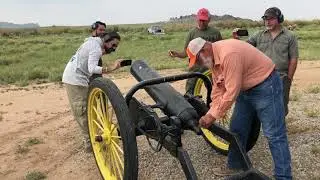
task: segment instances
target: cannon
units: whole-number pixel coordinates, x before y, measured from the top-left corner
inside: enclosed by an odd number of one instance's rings
[[[131,66],[131,73],[139,83],[132,87],[124,97],[118,88],[111,80],[100,77],[93,80],[89,86],[87,111],[90,140],[92,144],[93,152],[96,163],[103,178],[108,180],[115,179],[135,180],[138,176],[138,154],[136,136],[145,136],[151,148],[155,151],[159,151],[164,148],[173,156],[178,159],[187,179],[193,180],[197,180],[197,175],[186,150],[184,150],[181,139],[184,130],[194,131],[196,135],[201,135],[208,139],[211,136],[218,136],[227,142],[238,151],[241,156],[240,160],[244,168],[244,172],[230,177],[228,179],[269,179],[267,176],[254,169],[246,153],[251,148],[243,149],[236,135],[225,128],[216,123],[212,125],[209,129],[203,129],[198,127],[198,120],[208,111],[211,100],[210,95],[212,87],[210,79],[206,76],[200,73],[186,73],[178,75],[162,77],[142,60],[135,60]],[[190,78],[200,78],[203,82],[207,90],[207,96],[206,100],[190,94],[183,95],[175,90],[169,83]],[[155,103],[153,104],[147,104],[134,97],[135,93],[141,89],[145,90]],[[260,123],[254,123],[251,131],[255,134],[251,137],[255,143],[260,129]],[[161,112],[156,112],[157,108]]]

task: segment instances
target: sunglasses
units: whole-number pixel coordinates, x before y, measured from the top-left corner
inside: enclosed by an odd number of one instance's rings
[[[112,48],[117,48],[119,46],[116,44],[112,44],[112,46],[111,44]]]

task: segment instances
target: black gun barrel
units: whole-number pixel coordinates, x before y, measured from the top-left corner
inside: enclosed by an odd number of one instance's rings
[[[150,85],[144,87],[145,90],[156,103],[162,105],[164,113],[168,116],[175,116],[182,120],[182,126],[192,130],[198,134],[202,133],[198,127],[198,119],[200,118],[193,106],[178,92],[168,83],[161,83],[159,84]],[[161,76],[147,65],[144,61],[140,60],[136,60],[131,66],[131,74],[139,81],[144,81],[156,78],[160,78]]]

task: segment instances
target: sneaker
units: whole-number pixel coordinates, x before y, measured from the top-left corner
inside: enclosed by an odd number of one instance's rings
[[[213,173],[218,176],[230,176],[238,174],[244,171],[240,169],[232,169],[225,166],[223,167],[214,168],[214,169]]]

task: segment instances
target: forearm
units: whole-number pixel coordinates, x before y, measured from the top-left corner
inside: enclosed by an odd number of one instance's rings
[[[109,73],[117,69],[117,68],[116,64],[112,64],[114,65],[108,65],[103,68],[102,73]]]
[[[297,66],[297,59],[292,59],[289,61],[288,72],[288,78],[292,80],[296,70]]]
[[[94,74],[102,74],[103,70],[104,69],[100,66],[97,66],[96,63],[95,63],[91,61],[88,63],[88,69],[89,73]]]
[[[178,52],[177,55],[178,58],[186,58],[187,56],[187,55],[185,51],[181,51],[183,52]]]

